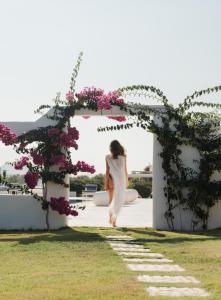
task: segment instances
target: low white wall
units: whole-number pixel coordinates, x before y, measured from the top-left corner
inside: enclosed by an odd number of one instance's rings
[[[35,199],[31,196],[27,195],[0,195],[0,230],[11,230],[15,229],[19,230],[40,229],[47,229],[46,227],[45,216],[46,212],[42,210],[40,202]],[[59,215],[56,211],[49,210],[49,217],[50,229],[58,229],[62,227],[67,226],[67,217],[63,215]]]

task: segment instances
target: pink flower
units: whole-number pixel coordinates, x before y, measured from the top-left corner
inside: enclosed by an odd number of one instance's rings
[[[119,122],[123,122],[127,120],[125,116],[108,116],[109,119],[111,119],[115,120]]]
[[[3,124],[0,124],[0,141],[1,141],[6,145],[11,145],[16,142],[16,134],[14,133],[7,127]]]
[[[58,135],[60,133],[60,129],[59,129],[55,127],[53,128],[48,129],[47,134],[48,132],[48,137],[53,137],[51,136]]]
[[[76,174],[79,172],[87,172],[93,174],[94,174],[96,170],[95,169],[93,165],[91,166],[85,162],[83,161],[78,161],[75,165],[73,164],[69,161],[65,161],[63,165],[60,166],[60,170],[62,171],[66,171],[70,174],[78,175]]]
[[[25,174],[24,178],[27,185],[30,189],[34,189],[36,186],[38,182],[39,176],[40,175],[36,172],[33,172],[29,171]]]
[[[22,170],[24,166],[27,166],[29,159],[30,158],[23,156],[25,157],[21,157],[19,161],[16,162],[14,167],[15,167],[16,170]]]
[[[91,118],[89,117],[91,116],[85,116],[87,115],[83,116],[82,117],[82,118],[87,119]]]
[[[52,197],[51,196],[50,203],[51,209],[56,211],[60,214],[65,214],[67,217],[68,215],[77,216],[78,214],[78,212],[70,206],[70,203],[63,197],[58,198]]]
[[[102,109],[109,110],[111,109],[112,105],[116,105],[120,106],[124,105],[124,100],[120,98],[120,94],[116,91],[110,92],[106,94],[104,92],[102,89],[98,89],[94,87],[90,87],[92,88],[84,88],[81,92],[76,94],[76,98],[77,97],[79,101],[91,102],[96,104],[98,109]]]
[[[32,156],[34,164],[39,165],[43,165],[45,161],[42,155],[37,152],[39,151],[35,150],[31,150],[30,153],[31,157]]]
[[[74,98],[74,96],[73,92],[69,91],[70,92],[66,93],[66,100],[70,102],[73,102]]]

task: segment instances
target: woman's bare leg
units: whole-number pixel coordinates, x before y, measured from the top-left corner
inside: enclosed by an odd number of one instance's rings
[[[114,189],[110,189],[108,190],[109,198],[109,205],[110,205],[113,199],[114,191]],[[112,223],[112,216],[110,213],[109,222],[111,225]]]
[[[112,226],[115,227],[117,227],[116,222],[116,217],[112,222]]]

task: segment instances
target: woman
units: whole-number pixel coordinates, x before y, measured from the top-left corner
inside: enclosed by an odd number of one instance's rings
[[[116,227],[116,220],[119,213],[124,203],[125,195],[125,191],[128,184],[128,178],[126,158],[125,151],[122,145],[116,140],[113,140],[110,145],[110,150],[111,154],[106,156],[106,169],[105,184],[105,188],[109,194],[109,217],[110,215],[109,223],[114,227]]]

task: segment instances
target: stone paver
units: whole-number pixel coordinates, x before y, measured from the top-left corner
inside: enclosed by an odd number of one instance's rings
[[[163,255],[158,253],[150,253],[134,252],[127,252],[123,251],[125,252],[117,252],[118,255],[121,255],[133,257],[139,256],[144,257],[163,257]]]
[[[203,289],[199,288],[186,288],[168,287],[149,287],[145,289],[152,296],[163,296],[178,297],[191,296],[202,297],[206,297],[210,295],[208,292]]]
[[[141,262],[140,263],[146,262],[161,263],[172,263],[173,261],[174,260],[163,258],[123,258],[124,261],[129,262],[139,262],[137,263]]]
[[[124,239],[125,240],[129,240],[134,239],[132,237],[125,235],[120,235],[112,236],[114,235],[109,235],[104,237],[107,239],[111,239],[112,241],[112,239],[116,240],[120,240]]]
[[[119,247],[132,248],[142,248],[143,250],[144,246],[142,245],[137,244],[125,243],[108,243],[113,247],[117,247],[115,248]]]
[[[137,271],[151,271],[168,272],[181,272],[186,270],[182,268],[178,265],[168,265],[146,264],[129,264],[127,265],[130,270]]]
[[[130,248],[120,247],[118,248],[113,248],[113,250],[118,251],[134,252],[139,252],[143,253],[150,252],[150,249],[145,248],[141,249],[143,248]]]
[[[161,283],[188,283],[199,284],[200,282],[195,277],[189,276],[161,276],[153,275],[155,276],[147,275],[141,275],[137,276],[138,281],[145,282],[154,283],[152,282]]]

